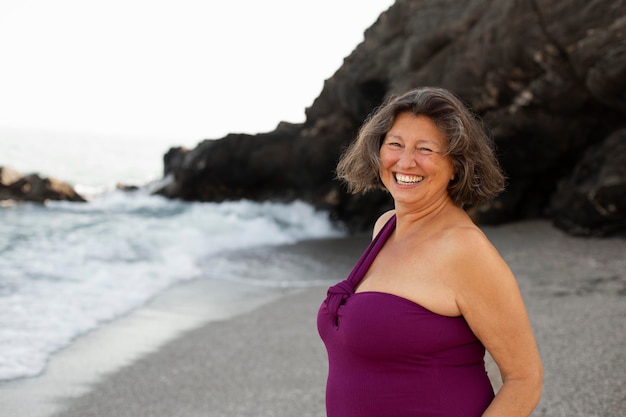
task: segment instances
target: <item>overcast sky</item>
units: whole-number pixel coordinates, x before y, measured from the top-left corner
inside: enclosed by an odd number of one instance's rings
[[[304,111],[320,93],[324,80],[330,77],[363,38],[363,33],[394,0],[264,0],[221,1],[200,0],[0,0],[0,126],[68,132],[87,132],[132,135],[153,135],[195,139],[220,137],[229,132],[256,133],[273,130],[279,121],[304,122]]]

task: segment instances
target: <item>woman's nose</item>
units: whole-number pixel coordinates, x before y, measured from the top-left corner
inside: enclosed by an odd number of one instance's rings
[[[415,166],[417,164],[416,159],[416,151],[414,150],[405,149],[401,154],[399,159],[396,164],[400,167],[407,168]]]

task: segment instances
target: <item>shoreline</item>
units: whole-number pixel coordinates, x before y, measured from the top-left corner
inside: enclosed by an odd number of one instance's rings
[[[326,288],[345,277],[369,240],[368,236],[303,241],[297,244],[243,251],[232,255],[242,261],[242,271],[251,274],[299,274],[316,284],[307,288],[262,287],[217,280],[207,280],[206,287],[173,288],[149,304],[153,311],[137,321],[123,319],[110,325],[137,337],[151,326],[161,330],[164,317],[196,317],[195,299],[201,307],[208,291],[217,297],[219,291],[211,286],[245,286],[239,305],[225,289],[221,302],[234,310],[212,321],[198,322],[109,369],[92,379],[65,382],[61,377],[53,388],[37,382],[47,376],[32,379],[31,383],[39,388],[27,390],[18,381],[0,386],[0,416],[61,417],[117,416],[121,417],[268,416],[283,417],[324,415],[324,386],[326,374],[326,354],[315,325],[317,310],[325,295]],[[544,364],[544,393],[532,417],[619,417],[626,411],[625,385],[626,355],[623,349],[626,335],[626,238],[573,238],[543,221],[526,221],[502,226],[482,228],[514,272],[525,300]],[[78,342],[58,356],[66,356],[63,373],[84,368]],[[101,348],[113,357],[120,347],[104,338],[87,343],[86,349]],[[29,407],[39,414],[17,412],[6,406],[5,398],[36,404]],[[496,371],[487,361],[492,381],[497,381]],[[319,284],[320,277],[329,284]]]
[[[175,286],[158,295],[145,305],[76,338],[71,344],[52,355],[43,373],[37,376],[0,382],[0,416],[13,416],[44,417],[52,415],[59,408],[56,399],[69,396],[74,397],[86,394],[94,384],[111,374],[155,351],[189,331],[211,322],[226,320],[259,307],[289,293],[290,289],[267,288],[231,282],[207,279],[195,279]],[[209,294],[210,304],[203,300],[203,294]]]
[[[305,240],[293,244],[245,249],[224,254],[222,261],[226,263],[244,259],[237,273],[246,275],[248,279],[233,280],[208,277],[195,279],[178,284],[157,295],[143,306],[130,312],[76,338],[71,344],[52,354],[43,373],[39,375],[0,382],[0,417],[10,416],[49,417],[59,410],[58,398],[76,398],[89,393],[93,386],[127,366],[156,351],[185,334],[209,323],[224,321],[247,313],[283,297],[319,287],[325,288],[333,283],[333,279],[309,283],[286,280],[284,285],[272,280],[266,285],[263,279],[254,279],[255,274],[271,273],[275,275],[297,273],[306,264],[308,273],[328,273],[324,266],[319,264],[317,257],[319,251],[329,246],[343,246],[344,242],[358,242],[362,245],[367,245],[367,237],[357,236]],[[354,243],[356,251],[335,251],[334,256],[348,260],[359,254],[359,243]]]

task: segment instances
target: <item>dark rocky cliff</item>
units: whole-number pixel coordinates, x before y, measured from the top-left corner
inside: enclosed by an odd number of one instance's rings
[[[342,185],[334,180],[334,168],[338,158],[368,114],[387,97],[417,86],[436,85],[453,90],[481,116],[493,137],[508,180],[507,191],[485,206],[468,208],[478,223],[496,223],[532,217],[547,217],[564,230],[577,235],[604,235],[622,232],[626,229],[626,10],[626,1],[594,0],[398,0],[365,33],[364,41],[350,54],[306,112],[306,121],[301,124],[282,123],[272,132],[255,135],[232,134],[218,140],[205,140],[192,150],[173,148],[165,157],[165,171],[174,181],[157,192],[172,198],[206,201],[220,201],[230,199],[279,200],[302,199],[330,211],[332,216],[355,230],[371,227],[373,220],[392,203],[381,191],[359,196],[348,195]],[[242,111],[254,111],[254,107],[242,102]]]

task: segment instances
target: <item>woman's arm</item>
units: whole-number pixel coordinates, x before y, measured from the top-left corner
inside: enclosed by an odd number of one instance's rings
[[[543,371],[540,357],[520,291],[512,272],[494,247],[479,230],[466,229],[455,240],[455,269],[459,271],[456,290],[457,303],[461,312],[476,336],[480,339],[499,367],[503,383],[494,400],[484,413],[482,417],[528,417],[537,405],[541,394]]]

